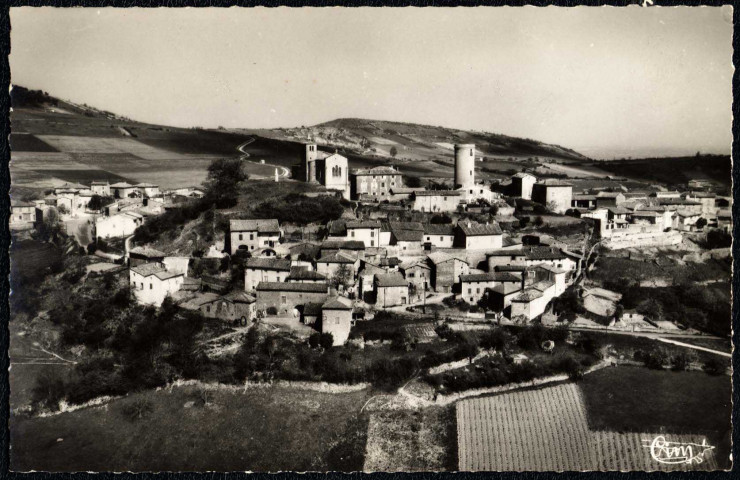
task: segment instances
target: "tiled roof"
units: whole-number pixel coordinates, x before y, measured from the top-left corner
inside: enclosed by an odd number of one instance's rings
[[[134,186],[126,182],[118,182],[109,186],[112,188],[134,188]]]
[[[528,177],[537,178],[533,175],[525,172],[518,172],[511,177],[514,178],[523,178]]]
[[[255,231],[263,233],[279,233],[280,229],[278,219],[261,219],[237,220],[231,219],[230,224],[230,232],[249,231]]]
[[[141,183],[134,185],[138,188],[154,188],[158,187],[158,185],[149,183]]]
[[[612,192],[600,191],[602,192],[598,192],[596,196],[599,198],[616,198],[620,195],[624,196],[622,192]]]
[[[304,266],[294,266],[290,268],[290,275],[286,278],[290,281],[307,280],[326,280],[325,276],[317,271],[311,270]]]
[[[542,292],[535,289],[529,289],[524,291],[516,297],[512,299],[512,302],[518,302],[527,303],[532,301],[543,296]]]
[[[349,240],[345,241],[337,240],[330,240],[323,242],[320,246],[322,250],[325,249],[332,249],[355,250],[365,250],[365,245],[363,241],[355,240]]]
[[[374,220],[364,220],[362,221],[349,221],[345,224],[347,229],[368,228],[380,228],[381,226],[380,221]]]
[[[500,235],[503,233],[501,229],[497,223],[482,224],[474,222],[464,221],[458,223],[458,226],[466,236],[477,236]]]
[[[522,245],[522,240],[517,238],[507,236],[502,239],[502,245],[508,247],[516,245]]]
[[[260,282],[256,289],[259,291],[290,291],[295,292],[318,293],[328,293],[328,285],[325,283],[307,283],[285,282]]]
[[[225,299],[234,303],[245,303],[250,304],[256,301],[255,297],[243,291],[234,291],[224,296]]]
[[[618,207],[608,207],[607,210],[613,214],[620,215],[629,214],[631,211],[628,209],[620,206]]]
[[[34,204],[18,200],[15,200],[11,199],[11,207],[35,207],[35,205]]]
[[[164,271],[154,272],[156,273],[152,274],[160,280],[165,280],[176,277],[181,276],[183,276],[183,273],[174,272],[163,270]]]
[[[144,264],[138,265],[130,268],[132,271],[142,276],[146,277],[155,274],[156,272],[165,271],[165,267],[158,263],[146,263]]]
[[[525,257],[527,253],[522,249],[499,249],[486,252],[486,256],[489,257],[502,256],[504,257],[508,256],[512,256]]]
[[[376,274],[375,277],[378,287],[405,287],[409,285],[400,273],[391,273],[389,274]]]
[[[329,222],[328,227],[328,231],[329,235],[334,236],[346,236],[346,221],[339,219],[334,221]]]
[[[508,272],[490,272],[486,273],[461,275],[459,276],[462,282],[485,282],[489,281],[506,282],[520,282],[521,278],[518,276]]]
[[[207,292],[198,294],[196,296],[189,300],[180,304],[180,307],[190,310],[198,310],[201,306],[212,302],[221,297],[218,294]]]
[[[450,224],[424,224],[424,234],[431,235],[444,235],[449,236],[454,235],[454,225]]]
[[[350,264],[354,264],[357,260],[356,258],[343,252],[338,252],[333,254],[324,256],[317,260],[317,263],[329,263]]]
[[[432,253],[427,256],[435,265],[441,263],[454,259],[467,263],[465,260],[455,256],[453,256],[443,252],[438,251]]]
[[[572,187],[572,184],[569,183],[558,179],[545,179],[537,182],[538,185],[543,185],[549,187]]]
[[[391,167],[383,166],[380,166],[367,169],[359,169],[354,171],[353,174],[358,176],[371,175],[400,175],[400,172]]]
[[[389,221],[388,224],[391,230],[392,231],[403,230],[420,231],[424,231],[424,225],[420,222],[403,222]]]
[[[259,269],[264,270],[289,271],[291,270],[291,262],[289,259],[275,258],[257,258],[253,257],[246,260],[245,268]]]
[[[352,310],[353,308],[352,302],[346,298],[337,296],[329,299],[320,307],[324,310]]]
[[[310,302],[312,303],[306,303],[303,308],[303,316],[318,316],[321,312],[322,304],[320,303]]]
[[[422,191],[418,191],[413,194],[419,196],[461,196],[462,192],[454,190],[426,190]]]
[[[422,240],[423,231],[401,230],[394,230],[392,234],[396,241],[403,242],[417,242]]]
[[[575,194],[572,196],[572,200],[596,200],[597,196],[592,194]]]

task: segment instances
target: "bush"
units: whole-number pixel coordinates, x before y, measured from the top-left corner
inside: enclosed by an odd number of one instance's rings
[[[63,380],[55,376],[48,372],[45,372],[40,375],[32,389],[32,403],[51,410],[55,410],[59,407],[59,402],[65,398],[66,392],[66,386]]]
[[[321,333],[320,336],[319,341],[319,345],[326,350],[327,350],[333,347],[334,343],[333,335],[330,333]]]
[[[665,352],[659,349],[644,354],[644,362],[646,367],[652,369],[661,370],[663,369],[667,359]]]
[[[711,375],[719,375],[724,374],[727,368],[726,363],[718,359],[713,358],[706,361],[703,366],[704,371]]]
[[[138,398],[130,402],[125,404],[121,410],[125,418],[132,422],[147,417],[154,409],[152,402],[145,398]]]

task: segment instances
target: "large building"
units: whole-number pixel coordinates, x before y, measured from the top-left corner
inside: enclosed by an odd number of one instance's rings
[[[541,204],[549,208],[556,213],[563,213],[571,208],[572,200],[572,184],[555,179],[547,179],[536,182],[533,186],[532,195],[532,200]]]
[[[533,186],[537,180],[535,176],[525,172],[519,172],[511,177],[511,194],[515,196],[523,198],[521,199],[532,200],[532,192]]]
[[[240,247],[251,251],[267,247],[273,248],[279,243],[282,233],[277,219],[256,219],[254,220],[230,220],[230,253],[233,255]]]
[[[380,166],[367,169],[360,169],[353,172],[353,197],[358,199],[382,201],[391,199],[391,190],[397,190],[403,186],[403,178],[401,173],[393,167],[387,166]]]
[[[305,144],[303,153],[302,160],[295,170],[297,174],[296,178],[303,178],[306,182],[313,183],[317,183],[325,186],[327,190],[335,191],[341,193],[342,197],[346,199],[350,199],[350,188],[348,164],[347,158],[337,153],[331,154],[319,151],[316,144]]]

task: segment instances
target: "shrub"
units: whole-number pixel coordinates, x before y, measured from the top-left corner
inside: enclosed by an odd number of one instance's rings
[[[32,389],[32,403],[53,410],[57,409],[60,401],[65,398],[66,390],[66,386],[63,380],[55,376],[48,372],[45,372],[40,375]]]
[[[326,350],[327,350],[333,347],[334,343],[333,335],[330,333],[321,333],[320,336],[319,341],[319,345]]]
[[[703,366],[703,370],[711,375],[720,375],[726,372],[727,367],[726,363],[718,359],[713,358],[706,361]]]
[[[658,349],[651,352],[644,353],[644,360],[645,366],[652,369],[661,370],[663,369],[666,362],[666,354],[662,350]]]
[[[121,411],[125,418],[132,422],[147,417],[154,409],[152,402],[145,398],[138,398],[128,403],[123,406]]]

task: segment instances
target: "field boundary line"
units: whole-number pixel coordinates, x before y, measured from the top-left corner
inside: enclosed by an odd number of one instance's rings
[[[732,354],[696,345],[686,343],[675,340],[670,339],[661,337],[656,337],[656,340],[660,342],[676,345],[707,352],[712,353],[726,357],[731,358]]]

